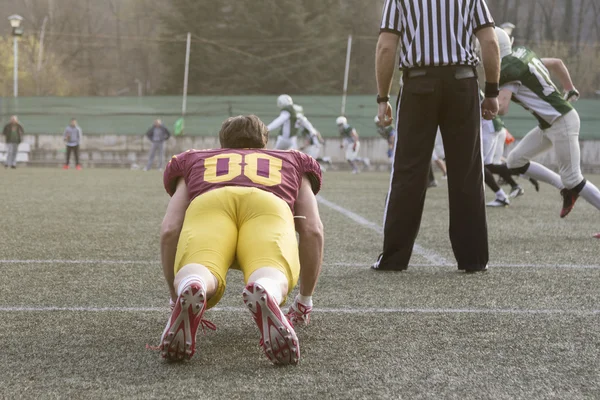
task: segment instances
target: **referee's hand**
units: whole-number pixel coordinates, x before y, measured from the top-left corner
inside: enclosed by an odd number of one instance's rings
[[[499,106],[498,99],[495,97],[491,98],[485,98],[481,105],[482,117],[486,120],[491,120],[495,118],[498,114]]]
[[[380,123],[380,125],[384,127],[387,126],[391,125],[393,121],[393,111],[391,106],[389,102],[385,102],[387,103],[379,103],[378,108],[378,116]]]

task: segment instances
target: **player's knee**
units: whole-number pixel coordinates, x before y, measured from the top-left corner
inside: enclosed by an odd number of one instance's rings
[[[561,180],[565,188],[572,189],[576,187],[584,181],[584,178],[580,171],[572,171],[572,172],[564,174],[561,171]]]
[[[527,169],[529,165],[529,160],[526,159],[518,156],[518,155],[513,152],[511,152],[508,156],[507,161],[506,159],[507,167],[510,169],[520,173],[524,173]],[[518,171],[522,169],[525,168],[525,171],[521,172]]]

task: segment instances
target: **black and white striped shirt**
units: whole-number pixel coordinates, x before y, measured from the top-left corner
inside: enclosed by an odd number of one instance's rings
[[[400,68],[410,68],[428,66],[461,65],[476,66],[479,62],[474,50],[474,34],[481,28],[494,26],[494,22],[491,16],[485,0],[386,0],[383,10],[382,20],[380,28],[381,32],[389,32],[399,35],[401,43],[400,60]]]

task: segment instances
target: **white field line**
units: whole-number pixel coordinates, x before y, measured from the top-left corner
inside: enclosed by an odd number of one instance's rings
[[[159,265],[159,260],[102,260],[86,259],[78,260],[56,259],[0,259],[0,264],[80,264],[86,264],[123,265],[144,264]],[[600,269],[600,265],[588,264],[589,265],[567,264],[536,264],[532,263],[530,264],[524,263],[520,264],[500,263],[489,263],[490,268],[496,267],[505,268],[546,268],[569,269]],[[369,268],[370,262],[360,263],[341,263],[323,263],[324,267],[340,266],[341,267],[358,267]],[[408,267],[440,267],[440,263],[411,263]],[[456,267],[455,264],[447,263],[443,267]]]
[[[336,211],[357,223],[370,229],[380,234],[383,234],[383,229],[380,225],[376,224],[357,214],[341,206],[326,199],[321,196],[317,196],[317,201],[322,204]],[[436,253],[417,244],[414,243],[413,250],[416,254],[420,255],[435,265],[453,265],[441,256]]]
[[[91,259],[77,260],[47,259],[42,259],[38,260],[32,259],[26,259],[22,260],[16,259],[0,259],[0,264],[132,264],[155,263],[159,262],[155,260],[95,260]]]
[[[594,265],[592,264],[588,265],[566,264],[525,264],[491,263],[487,265],[491,268],[543,268],[550,269],[554,268],[559,269],[600,269],[600,265]],[[323,263],[324,267],[330,266],[351,267],[361,267],[365,268],[369,267],[369,263],[365,262],[366,263]],[[440,267],[440,264],[424,263],[411,263],[408,267]],[[456,265],[444,265],[444,267],[452,267],[456,268]]]
[[[312,311],[318,314],[322,313],[329,314],[489,314],[512,315],[562,315],[595,316],[600,315],[600,309],[586,310],[562,309],[500,309],[468,308],[459,308],[455,309],[451,308],[319,308]],[[168,307],[69,307],[47,306],[41,307],[5,306],[0,308],[0,312],[10,313],[41,312],[74,312],[93,313],[116,312],[124,313],[129,312],[137,312],[146,313],[157,312],[168,313]],[[237,313],[243,313],[247,312],[247,308],[237,307],[215,307],[209,311],[214,312]]]

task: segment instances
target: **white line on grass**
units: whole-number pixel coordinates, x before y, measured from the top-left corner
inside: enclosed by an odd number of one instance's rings
[[[600,269],[600,265],[556,264],[517,264],[497,263],[499,264],[490,263],[489,268],[545,268],[549,269],[553,268],[564,269]],[[369,263],[365,262],[366,263],[326,263],[322,265],[325,267],[329,266],[352,267],[361,267],[365,268],[369,266]],[[411,263],[408,267],[440,267],[440,264],[424,263]],[[444,267],[452,267],[456,268],[456,265],[449,264],[451,265],[444,265]]]
[[[336,211],[359,224],[364,226],[380,234],[383,234],[383,229],[380,225],[376,224],[357,214],[341,206],[326,199],[321,196],[317,196],[317,201],[322,204]],[[420,255],[435,265],[453,265],[438,254],[417,244],[414,244],[413,249],[415,253]]]
[[[0,259],[0,264],[130,264],[153,263],[158,261],[152,260],[95,260],[91,259],[77,260],[64,260],[58,259],[54,260],[50,259],[42,259],[38,260],[32,259],[23,260],[13,259]]]
[[[319,308],[312,311],[318,314],[320,313],[333,314],[493,314],[516,315],[564,315],[593,316],[600,315],[600,310],[548,309],[494,309],[460,308],[455,309],[449,308]],[[115,312],[140,312],[144,313],[155,312],[161,312],[168,313],[168,307],[60,307],[56,306],[34,307],[6,306],[0,308],[0,312],[13,312],[17,313],[32,312],[77,312],[92,313]],[[242,313],[247,312],[246,308],[225,306],[212,308],[211,312],[226,312]]]
[[[88,259],[78,260],[56,259],[41,259],[37,260],[31,259],[0,259],[0,264],[105,264],[109,265],[146,264],[159,265],[159,260],[100,260]],[[524,263],[520,264],[500,263],[490,263],[490,268],[496,267],[505,268],[547,268],[570,269],[600,269],[600,265],[588,264],[589,265],[567,264],[530,264]],[[362,267],[366,268],[370,265],[369,261],[364,263],[323,263],[324,267],[338,266],[343,267]],[[408,267],[440,267],[440,263],[411,263]],[[445,267],[456,267],[456,264],[448,263],[443,265]]]

